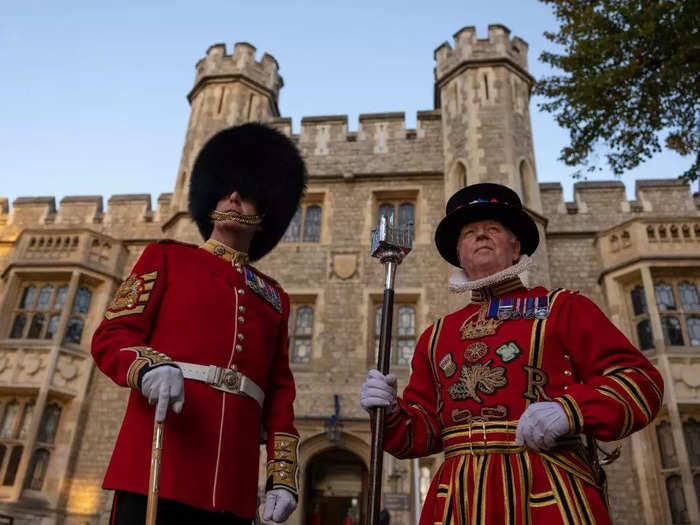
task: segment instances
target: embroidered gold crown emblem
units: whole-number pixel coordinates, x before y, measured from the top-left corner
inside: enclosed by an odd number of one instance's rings
[[[504,321],[496,318],[490,318],[486,319],[486,308],[482,307],[478,312],[476,319],[471,316],[464,321],[459,330],[461,336],[461,340],[473,339],[495,334],[498,328]]]

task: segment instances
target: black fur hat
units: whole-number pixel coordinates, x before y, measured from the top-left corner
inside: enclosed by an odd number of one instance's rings
[[[209,216],[221,198],[237,190],[242,198],[253,200],[264,217],[262,228],[253,238],[249,251],[250,261],[259,259],[271,251],[283,236],[298,207],[306,186],[306,172],[304,163],[296,147],[287,136],[269,127],[256,123],[249,123],[221,130],[208,140],[198,155],[193,167],[189,195],[189,211],[204,239],[208,239],[214,229]]]

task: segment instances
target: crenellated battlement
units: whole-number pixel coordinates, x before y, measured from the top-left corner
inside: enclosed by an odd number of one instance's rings
[[[700,217],[700,210],[688,184],[678,179],[649,179],[635,181],[635,200],[627,200],[625,186],[621,181],[592,181],[578,182],[574,184],[574,200],[570,202],[564,201],[562,184],[558,183],[543,183],[539,185],[543,206],[544,215],[550,218],[549,231],[604,230],[632,219],[649,216],[681,217],[696,216]]]
[[[0,226],[5,226],[5,231],[0,230],[0,238],[11,239],[23,230],[42,228],[58,229],[73,228],[89,228],[120,238],[137,230],[142,231],[146,236],[161,237],[160,226],[169,218],[172,194],[166,193],[159,196],[157,209],[152,211],[150,194],[136,194],[114,195],[108,199],[106,212],[103,208],[103,196],[67,196],[62,199],[58,208],[54,197],[19,197],[13,201],[12,206],[7,206],[7,198],[0,198]]]
[[[529,78],[527,57],[528,43],[519,37],[510,38],[510,30],[501,24],[488,25],[488,39],[478,39],[475,27],[471,26],[464,27],[454,35],[454,48],[446,41],[435,50],[434,55],[436,64],[435,71],[435,80],[438,84],[447,76],[451,75],[456,69],[469,63],[509,62]]]
[[[260,61],[255,60],[256,47],[246,42],[239,42],[234,45],[233,54],[226,54],[226,44],[217,44],[210,46],[205,57],[198,61],[196,65],[196,73],[194,87],[188,95],[190,102],[203,85],[212,81],[230,81],[237,77],[243,77],[269,93],[276,103],[279,92],[283,85],[283,78],[278,74],[279,66],[274,56],[265,53]]]
[[[377,141],[380,133],[385,140],[412,140],[428,137],[440,139],[440,124],[441,114],[439,110],[417,112],[417,125],[415,129],[405,127],[405,112],[374,113],[360,114],[358,118],[358,132],[349,131],[347,115],[312,116],[302,118],[300,134],[294,136],[300,144],[308,144],[319,141],[334,142],[350,142]],[[292,118],[277,118],[265,123],[292,137]]]

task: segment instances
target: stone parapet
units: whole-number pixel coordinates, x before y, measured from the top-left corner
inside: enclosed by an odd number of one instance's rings
[[[488,39],[478,39],[475,27],[471,26],[465,27],[454,34],[454,49],[447,41],[440,45],[434,52],[435,62],[435,78],[436,84],[440,84],[457,70],[469,63],[475,65],[480,63],[484,64],[497,61],[510,64],[526,78],[532,80],[528,72],[528,63],[527,59],[528,45],[525,41],[518,37],[510,38],[510,30],[502,25],[488,25]]]
[[[209,47],[206,57],[197,62],[194,86],[188,96],[190,102],[196,93],[205,83],[213,81],[224,82],[240,77],[254,83],[260,88],[268,92],[273,100],[278,101],[279,90],[283,87],[283,79],[278,73],[279,65],[273,56],[265,53],[260,61],[255,60],[256,48],[247,42],[239,42],[234,45],[233,54],[226,54],[226,44],[216,44]]]
[[[592,232],[603,231],[636,218],[673,217],[700,217],[700,212],[688,184],[678,179],[654,179],[637,181],[635,186],[637,199],[631,200],[626,199],[624,184],[620,181],[594,181],[578,182],[574,184],[574,202],[565,202],[563,198],[563,189],[560,183],[541,183],[539,187],[541,192],[544,215],[549,218],[548,234],[585,231]]]

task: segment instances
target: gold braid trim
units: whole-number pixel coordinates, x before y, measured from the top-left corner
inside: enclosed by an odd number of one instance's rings
[[[271,488],[284,488],[292,492],[293,494],[298,495],[298,455],[299,437],[295,435],[284,433],[275,433],[274,438],[274,458],[267,461],[267,470],[268,486],[271,482]]]
[[[130,366],[127,372],[127,377],[126,381],[128,386],[135,389],[139,390],[139,377],[141,370],[145,367],[153,367],[172,362],[171,358],[165,354],[160,353],[150,347],[126,347],[119,351],[132,351],[136,353],[137,357]]]

